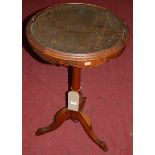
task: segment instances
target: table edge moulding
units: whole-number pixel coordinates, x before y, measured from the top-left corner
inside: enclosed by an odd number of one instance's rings
[[[33,37],[31,34],[31,26],[35,19],[37,17],[46,10],[61,6],[66,5],[72,4],[73,5],[86,5],[103,9],[108,11],[110,12],[112,12],[108,10],[99,6],[94,5],[90,4],[82,3],[64,3],[66,4],[61,4],[50,7],[47,8],[40,11],[30,19],[27,25],[26,30],[26,34],[29,41],[34,50],[35,51],[46,61],[53,64],[57,64],[67,66],[71,66],[81,68],[95,67],[100,65],[108,61],[113,58],[115,58],[119,56],[123,53],[125,47],[128,40],[128,27],[124,21],[119,17],[115,15],[116,18],[122,23],[123,23],[124,28],[123,29],[123,37],[113,46],[107,49],[98,51],[93,53],[79,54],[68,53],[50,48],[46,47],[42,45],[35,39]]]

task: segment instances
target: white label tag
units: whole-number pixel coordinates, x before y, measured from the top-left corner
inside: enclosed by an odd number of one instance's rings
[[[68,108],[69,110],[78,111],[79,107],[79,94],[75,91],[72,91],[68,92]]]

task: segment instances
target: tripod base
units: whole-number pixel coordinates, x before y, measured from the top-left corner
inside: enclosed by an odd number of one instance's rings
[[[81,88],[80,81],[81,69],[72,67],[73,68],[69,68],[70,70],[71,76],[68,77],[72,77],[71,81],[71,85],[72,91],[75,91],[79,93],[79,106],[78,111],[76,111],[70,110],[66,107],[62,109],[57,112],[52,123],[48,126],[43,128],[39,128],[36,132],[37,137],[38,136],[47,133],[56,129],[62,125],[64,121],[70,119],[74,122],[80,122],[83,127],[85,131],[92,141],[94,141],[104,152],[108,151],[108,149],[105,143],[98,138],[97,137],[92,128],[91,122],[90,121],[87,115],[82,112],[83,109],[86,101],[86,97],[83,96],[81,91],[80,88]]]
[[[36,135],[39,136],[43,134],[47,133],[56,129],[62,125],[64,121],[69,120],[67,119],[71,119],[71,120],[80,122],[88,136],[89,136],[91,140],[95,142],[102,150],[106,152],[107,150],[108,152],[108,149],[105,143],[98,138],[97,137],[92,128],[91,122],[90,121],[87,115],[82,112],[79,112],[68,110],[66,107],[62,109],[57,112],[52,123],[48,126],[43,128],[39,128],[36,132]]]

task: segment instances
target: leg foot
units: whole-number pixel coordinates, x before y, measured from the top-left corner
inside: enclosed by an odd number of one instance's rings
[[[80,122],[84,129],[87,134],[91,140],[97,144],[103,151],[107,152],[108,150],[108,149],[105,143],[98,138],[92,128],[91,122],[90,121],[87,115],[81,112],[72,112],[72,116],[73,120],[78,120]]]
[[[64,121],[70,118],[70,110],[69,112],[67,108],[64,108],[62,109],[56,113],[56,116],[55,114],[54,119],[52,123],[48,126],[43,128],[39,128],[36,132],[35,134],[38,136],[43,134],[47,133],[56,129],[62,125]]]

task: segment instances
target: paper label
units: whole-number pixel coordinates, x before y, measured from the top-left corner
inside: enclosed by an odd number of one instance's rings
[[[78,93],[74,91],[70,91],[69,93],[68,91],[68,108],[69,110],[78,111],[79,107],[79,94]]]

